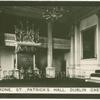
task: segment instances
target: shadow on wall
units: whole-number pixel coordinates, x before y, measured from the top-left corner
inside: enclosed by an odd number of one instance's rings
[[[64,50],[53,50],[53,67],[56,67],[56,70],[57,72],[66,71],[66,60],[65,62],[64,57],[66,53],[66,51]],[[45,71],[45,70],[47,66],[47,49],[39,48],[36,54],[36,64],[37,68],[39,68],[41,70]]]
[[[45,70],[47,66],[47,49],[41,48],[39,48],[36,53],[36,67],[40,69],[41,70],[45,71]]]
[[[53,59],[53,66],[57,68],[56,69],[57,72],[66,71],[66,60],[65,62],[64,57],[66,53],[64,50],[54,50]]]

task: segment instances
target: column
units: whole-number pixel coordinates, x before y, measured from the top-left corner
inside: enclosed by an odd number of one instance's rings
[[[80,35],[79,26],[79,22],[76,22],[75,27],[75,77],[77,77],[81,76],[83,72],[82,73],[83,69],[82,71],[80,64],[81,55],[79,54],[83,51],[80,51],[81,47],[79,46],[81,46],[80,41]]]
[[[75,45],[74,40],[74,36],[75,35],[71,36],[71,41],[70,54],[70,62],[69,73],[69,77],[72,78],[73,78],[74,74],[74,70],[73,72],[75,66],[74,62],[75,58],[74,59],[75,52],[75,48],[74,47]]]
[[[0,55],[0,80],[2,80],[2,72],[1,61],[1,53]],[[1,51],[1,47],[0,49]]]
[[[36,56],[37,55],[33,54],[33,71],[38,74],[39,74],[39,70],[36,66]]]
[[[98,15],[98,19],[97,32],[97,57],[98,65],[98,69],[100,69],[100,12],[98,12],[97,17]]]
[[[0,80],[2,80],[2,69],[0,65]]]
[[[17,68],[17,59],[18,61],[17,56],[17,45],[16,43],[15,50],[15,71]]]
[[[18,67],[18,61],[17,48],[17,44],[16,42],[15,51],[15,64],[14,68],[15,66],[14,71],[14,75],[18,80],[20,76],[19,75],[19,71],[17,67]]]
[[[52,38],[52,23],[50,21],[48,24],[48,45],[47,58],[47,62],[46,75],[47,78],[55,78],[55,67],[53,67],[52,63],[53,65],[52,61],[53,63],[53,51]]]
[[[35,65],[35,54],[33,54],[33,69],[34,71],[36,66]]]

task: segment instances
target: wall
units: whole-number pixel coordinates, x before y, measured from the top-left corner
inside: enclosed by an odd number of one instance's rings
[[[42,70],[43,68],[44,70],[47,66],[47,49],[39,48],[36,53],[36,67]]]
[[[66,54],[65,52],[64,59],[66,62],[66,77],[69,77],[69,73],[71,73],[69,69],[70,67],[70,52],[69,50]]]
[[[13,70],[14,69],[14,48],[12,49],[13,48],[9,48],[5,47],[6,48],[0,48],[0,64],[2,72],[1,75],[2,73],[2,78],[3,76],[3,72],[4,70],[8,71],[9,70]]]
[[[70,49],[70,40],[68,39],[54,38],[53,39],[53,48],[56,49],[63,49],[61,50],[66,49],[64,50],[69,49]],[[47,44],[48,46],[47,42],[48,38],[42,37],[40,37],[40,41],[42,44],[41,43],[40,47],[47,48]]]
[[[97,69],[98,65],[97,67],[98,62],[97,64],[97,58],[85,59],[81,59],[82,57],[81,58],[82,54],[82,44],[80,47],[80,64],[81,72],[80,70],[81,75],[79,75],[84,77],[85,75],[85,78],[88,78],[92,72],[93,74],[96,69]],[[92,26],[97,25],[98,25],[98,16],[97,15],[93,15],[84,19],[80,22],[80,31],[84,30]],[[95,39],[96,41],[95,45],[98,44],[97,43],[97,38]],[[80,38],[80,43],[82,41]],[[95,48],[95,49],[98,47],[95,46]],[[81,38],[81,34],[80,32],[80,36]],[[96,33],[94,34],[97,34],[97,30]],[[97,54],[97,51],[96,52]]]
[[[75,38],[74,43],[74,45],[72,45],[74,49],[73,50],[74,54],[73,58],[74,56],[74,62],[76,63],[73,63],[74,67],[73,66],[74,73],[73,73],[75,77],[80,78],[89,78],[91,73],[94,73],[97,68],[98,70],[98,56],[97,56],[97,58],[86,59],[82,59],[82,49],[83,51],[82,46],[82,42],[81,31],[86,29],[90,27],[95,25],[98,26],[98,17],[95,13],[94,15],[92,15],[88,17],[81,20],[79,24],[78,22],[75,26],[75,33],[74,40]],[[98,55],[98,48],[97,49],[98,45],[97,47],[98,40],[97,36],[98,32],[96,27],[96,44],[95,49],[97,54]],[[71,57],[73,56],[71,55],[70,55]],[[71,43],[73,42],[72,40]],[[75,45],[75,49],[74,47]]]
[[[33,68],[33,54],[27,53],[19,53],[17,54],[18,58],[17,57],[18,61],[17,59],[18,65],[18,69],[20,69],[22,67],[26,69],[30,68],[29,67]]]
[[[64,57],[66,54],[67,53],[66,50],[60,50],[56,49],[54,50],[53,51],[53,67],[57,68],[56,69],[56,72],[61,72],[61,70],[65,69],[66,71],[66,59],[65,61]],[[39,49],[36,55],[36,64],[37,68],[42,69],[44,69],[45,70],[47,66],[47,49],[39,48]]]
[[[66,59],[65,61],[64,57],[66,53],[65,50],[57,50],[59,49],[53,51],[53,66],[56,67],[56,72],[66,71]]]

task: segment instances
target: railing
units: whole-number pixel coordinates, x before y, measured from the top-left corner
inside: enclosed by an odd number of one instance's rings
[[[66,79],[66,72],[64,71],[59,71],[61,72],[56,71],[55,76],[56,81],[57,80],[61,80]]]
[[[45,77],[44,73],[38,70],[29,70],[31,71],[27,70],[28,71],[24,70],[3,70],[2,73],[2,79],[5,80],[35,80],[40,79]]]
[[[96,69],[85,69],[81,67],[73,68],[75,67],[70,67],[66,69],[66,77],[73,78],[85,79],[90,78],[91,73],[94,73]]]
[[[46,72],[39,70],[23,71],[21,70],[3,70],[2,73],[2,79],[5,80],[37,80],[46,79],[47,77],[46,76]],[[60,72],[56,71],[55,74],[55,79],[57,80],[61,80],[66,79],[66,72],[62,71]]]
[[[2,79],[7,80],[19,79],[19,71],[17,70],[3,70],[2,73]]]
[[[46,76],[46,72],[41,70],[29,70],[31,71],[27,70],[28,71],[24,70],[25,71],[21,70],[4,70],[2,71],[1,69],[0,74],[0,78],[6,80],[11,80],[15,79],[20,80],[39,80],[47,78]],[[94,70],[83,70],[72,68],[67,68],[66,71],[55,71],[55,77],[53,77],[57,80],[60,80],[58,79],[62,80],[68,78],[76,78],[85,79],[90,78],[91,73],[94,73]]]

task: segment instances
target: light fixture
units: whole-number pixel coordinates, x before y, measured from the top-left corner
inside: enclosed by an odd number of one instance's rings
[[[62,7],[57,6],[55,7],[51,7],[45,8],[45,9],[42,14],[42,17],[48,21],[55,21],[62,17],[63,17],[64,13],[64,8]]]

